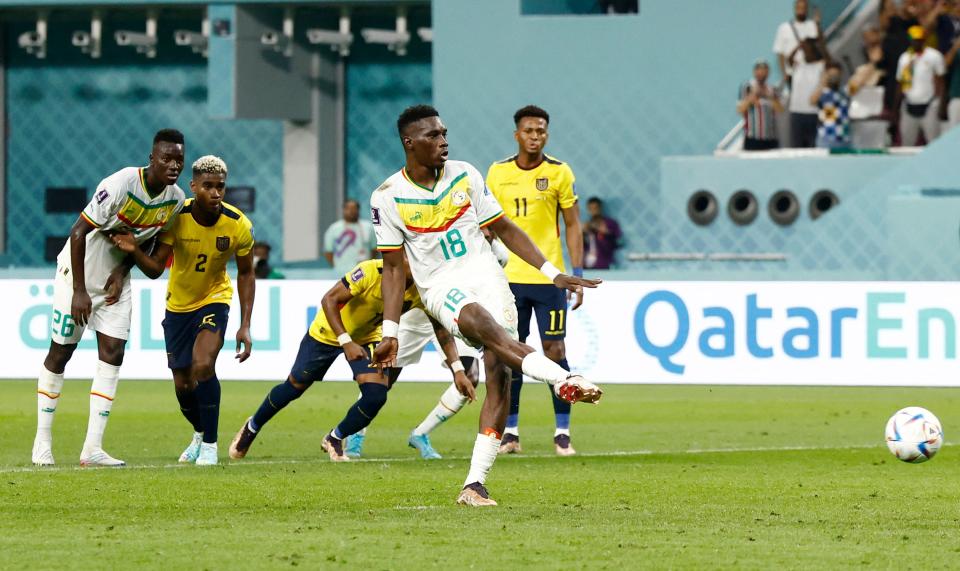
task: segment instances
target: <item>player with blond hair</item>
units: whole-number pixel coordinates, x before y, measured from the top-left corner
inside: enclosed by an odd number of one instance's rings
[[[158,236],[158,246],[150,256],[134,246],[129,234],[113,237],[119,248],[132,254],[137,265],[148,277],[155,278],[162,274],[169,255],[174,254],[168,285],[167,308],[163,326],[169,367],[173,373],[175,388],[181,411],[194,430],[192,441],[179,457],[179,462],[213,466],[218,463],[217,442],[221,388],[215,369],[216,360],[223,344],[234,290],[225,267],[232,257],[236,259],[241,321],[236,337],[236,358],[242,363],[250,356],[252,344],[250,325],[255,293],[255,281],[252,251],[254,240],[252,224],[240,210],[222,201],[226,191],[227,166],[220,158],[210,155],[199,158],[192,166],[193,176],[189,186],[196,197],[187,201],[171,228]]]

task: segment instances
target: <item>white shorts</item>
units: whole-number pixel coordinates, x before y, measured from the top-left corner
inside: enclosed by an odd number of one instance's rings
[[[118,300],[114,305],[106,305],[106,293],[100,287],[92,288],[88,285],[88,292],[92,301],[91,313],[86,326],[78,326],[71,313],[73,291],[72,280],[64,267],[58,266],[54,282],[53,313],[51,323],[51,341],[61,345],[73,345],[79,342],[87,326],[96,331],[111,337],[126,340],[129,336],[132,312],[132,289],[128,277]]]
[[[403,314],[399,323],[397,367],[404,367],[420,363],[423,351],[432,340],[438,351],[442,351],[439,344],[436,340],[434,331],[429,319],[424,311],[416,308]],[[461,357],[477,358],[479,354],[477,350],[455,337],[457,351]]]
[[[459,316],[463,308],[472,303],[477,303],[487,311],[502,328],[514,339],[518,339],[518,320],[515,299],[510,289],[505,275],[499,266],[493,266],[492,271],[472,272],[468,275],[452,275],[427,290],[420,290],[421,298],[428,312],[451,333],[471,346],[480,348],[477,343],[466,338],[461,332],[458,325]]]

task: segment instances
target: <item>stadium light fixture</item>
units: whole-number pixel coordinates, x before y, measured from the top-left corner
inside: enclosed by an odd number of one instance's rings
[[[139,32],[127,30],[119,30],[115,32],[115,39],[118,46],[130,46],[135,47],[137,53],[143,54],[148,58],[155,58],[157,53],[157,15],[156,11],[148,11],[146,21],[145,32]]]
[[[91,17],[90,31],[79,30],[74,32],[71,39],[72,45],[79,48],[81,52],[88,55],[93,59],[99,59],[102,54],[102,13],[99,11],[93,11]]]
[[[35,30],[25,32],[19,35],[17,44],[29,54],[33,55],[39,59],[45,59],[47,52],[47,33],[48,13],[44,11],[38,13]]]
[[[349,10],[345,7],[341,9],[339,21],[339,29],[336,31],[316,28],[308,29],[306,32],[308,40],[311,44],[329,45],[331,50],[338,52],[341,57],[345,57],[349,55],[354,36],[351,32],[351,22]]]
[[[198,54],[207,58],[210,32],[210,23],[206,14],[202,20],[200,33],[192,30],[175,30],[174,35],[175,44],[179,46],[190,47],[193,53]]]
[[[281,53],[287,57],[292,57],[294,48],[294,8],[285,8],[281,33],[272,30],[265,32],[261,35],[261,44],[272,47],[276,51]]]
[[[407,12],[404,6],[397,7],[396,26],[394,30],[371,28],[365,28],[361,30],[361,34],[365,42],[375,44],[381,44],[386,45],[389,50],[394,52],[399,56],[404,56],[407,52],[407,46],[410,40],[410,34],[407,28]]]

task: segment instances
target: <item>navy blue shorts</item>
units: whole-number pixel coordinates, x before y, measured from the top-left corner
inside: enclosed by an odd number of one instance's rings
[[[192,362],[193,350],[196,338],[200,331],[207,330],[218,332],[222,341],[224,337],[229,315],[230,305],[221,303],[212,303],[190,312],[179,313],[167,310],[162,323],[168,360],[168,368],[173,369],[189,368]]]
[[[518,332],[520,341],[525,341],[530,332],[531,314],[535,312],[539,330],[542,341],[561,340],[565,338],[567,307],[566,291],[551,284],[522,284],[510,283],[510,288],[515,298],[518,315]]]
[[[299,383],[310,383],[323,380],[325,375],[334,362],[343,352],[342,347],[325,344],[316,340],[307,333],[302,340],[290,376]],[[367,357],[357,361],[348,361],[353,373],[354,379],[361,374],[373,374],[378,372],[376,368],[371,366],[371,356],[376,344],[363,345]]]

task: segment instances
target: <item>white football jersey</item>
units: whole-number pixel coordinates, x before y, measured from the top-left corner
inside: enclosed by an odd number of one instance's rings
[[[145,168],[127,167],[102,180],[93,197],[81,214],[96,229],[87,235],[84,268],[87,289],[94,291],[102,290],[111,271],[122,262],[127,255],[113,245],[109,235],[118,232],[132,233],[137,243],[141,244],[168,227],[182,207],[185,199],[184,191],[177,185],[166,186],[158,195],[151,197],[146,191]],[[60,271],[71,272],[70,243],[69,238],[57,258]]]
[[[472,272],[485,272],[496,262],[490,246],[479,229],[494,222],[505,214],[485,184],[483,177],[476,168],[464,161],[447,161],[433,189],[420,186],[409,179],[404,168],[389,178],[373,192],[371,199],[371,215],[376,234],[379,251],[390,251],[405,248],[416,285],[424,292],[453,274],[468,275]]]

